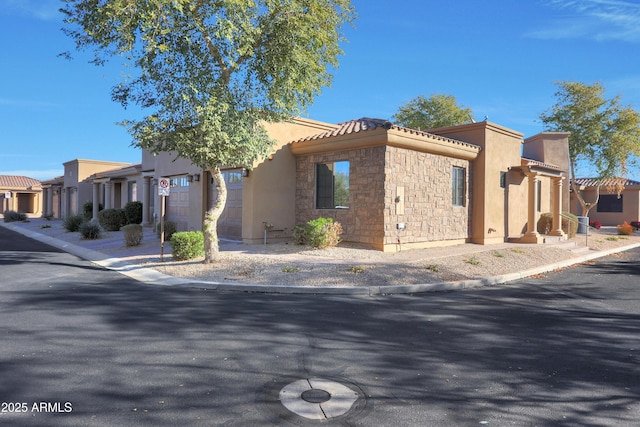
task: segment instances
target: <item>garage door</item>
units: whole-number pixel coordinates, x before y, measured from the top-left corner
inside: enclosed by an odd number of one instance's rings
[[[171,178],[171,185],[170,194],[166,201],[166,219],[175,223],[178,231],[188,231],[189,217],[189,183],[185,177]]]
[[[242,173],[241,169],[235,169],[233,170],[227,170],[222,172],[227,188],[227,200],[224,211],[218,221],[217,231],[219,237],[231,240],[242,240]],[[208,207],[211,208],[217,199],[216,194],[216,189],[212,177],[209,178],[209,200]]]

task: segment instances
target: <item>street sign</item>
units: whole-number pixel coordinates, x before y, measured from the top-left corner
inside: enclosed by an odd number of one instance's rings
[[[158,182],[158,194],[161,196],[169,196],[170,194],[170,179],[168,178],[160,178]]]

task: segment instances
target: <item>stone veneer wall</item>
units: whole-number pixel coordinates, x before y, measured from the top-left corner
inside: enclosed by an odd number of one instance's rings
[[[381,249],[384,236],[385,201],[383,197],[385,193],[384,183],[385,179],[385,146],[381,146],[334,153],[325,153],[301,156],[296,159],[296,223],[300,224],[319,217],[330,217],[341,223],[344,231],[342,238],[346,241],[362,243],[376,247]],[[349,209],[315,209],[316,190],[315,167],[317,163],[350,161],[350,186]]]
[[[472,169],[469,161],[394,147],[387,147],[386,158],[385,211],[384,209],[385,236],[384,241],[385,245],[396,244],[399,238],[402,244],[441,241],[470,238],[471,232],[471,198]],[[454,166],[465,168],[466,188],[466,195],[465,207],[452,206],[452,170]],[[395,199],[397,186],[404,186],[404,215],[397,215]],[[404,223],[407,227],[403,230],[397,230],[397,223]]]

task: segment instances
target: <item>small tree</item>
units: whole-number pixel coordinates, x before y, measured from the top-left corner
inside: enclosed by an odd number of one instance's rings
[[[63,0],[67,34],[74,38],[78,48],[95,47],[95,63],[100,64],[113,55],[120,55],[138,72],[113,89],[112,97],[124,106],[133,103],[151,111],[143,120],[123,122],[133,137],[136,145],[154,152],[174,152],[212,174],[216,188],[217,200],[206,213],[203,225],[205,240],[205,263],[216,261],[219,252],[216,225],[225,205],[227,191],[220,167],[230,165],[251,167],[255,161],[265,156],[273,145],[263,126],[264,122],[286,120],[299,114],[332,79],[327,67],[338,65],[337,58],[342,52],[338,44],[343,40],[340,30],[343,24],[354,19],[354,13],[349,0]]]
[[[609,100],[604,97],[604,87],[599,83],[588,85],[578,82],[559,82],[556,94],[557,103],[539,116],[548,131],[570,132],[569,141],[569,162],[572,189],[582,207],[582,216],[588,216],[589,211],[598,203],[601,185],[596,186],[596,196],[594,201],[586,201],[576,183],[576,169],[579,162],[586,162],[595,167],[598,179],[613,178],[614,186],[610,191],[620,194],[623,189],[624,178],[631,163],[637,161],[637,157],[640,153],[640,114],[629,106],[621,107],[619,95]]]
[[[397,113],[392,118],[397,124],[408,128],[425,130],[457,125],[472,122],[472,110],[458,105],[454,96],[441,94],[435,94],[426,99],[423,95],[418,96],[399,108]]]

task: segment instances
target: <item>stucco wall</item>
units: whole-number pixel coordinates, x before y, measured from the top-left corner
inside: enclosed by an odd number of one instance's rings
[[[385,188],[385,245],[406,244],[414,245],[418,243],[453,240],[466,240],[470,235],[470,196],[473,171],[468,161],[437,155],[388,146],[386,156],[387,162]],[[465,168],[465,206],[453,206],[452,197],[452,173],[453,167]],[[405,230],[398,230],[397,223],[405,224]],[[397,200],[398,192],[405,194]]]
[[[623,212],[618,213],[614,212],[598,212],[597,205],[589,211],[589,217],[590,221],[600,221],[603,226],[616,226],[622,224],[625,220],[627,222],[640,220],[640,189],[635,187],[631,189],[627,189],[622,192],[623,200]],[[578,215],[582,215],[582,209],[576,198],[571,196],[572,201],[571,205],[572,213]],[[586,202],[594,201],[596,197],[595,193],[595,189],[588,189],[583,191],[583,196]],[[601,194],[611,194],[602,188]]]

